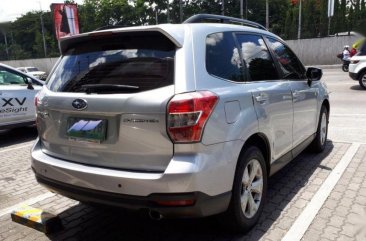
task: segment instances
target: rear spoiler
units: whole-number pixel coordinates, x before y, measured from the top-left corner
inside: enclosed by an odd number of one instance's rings
[[[110,35],[122,33],[145,32],[149,31],[150,32],[158,32],[167,37],[177,48],[181,48],[183,44],[184,32],[184,28],[179,28],[175,25],[168,24],[164,25],[159,25],[159,27],[153,26],[155,27],[132,27],[116,29],[111,29],[99,31],[95,31],[78,35],[73,35],[75,36],[61,38],[59,41],[59,48],[62,55],[64,55],[69,48],[74,45],[80,43],[84,42],[96,37],[106,35]]]

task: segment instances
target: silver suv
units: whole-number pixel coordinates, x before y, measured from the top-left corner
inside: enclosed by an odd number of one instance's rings
[[[39,139],[32,149],[32,167],[39,183],[53,191],[80,201],[119,206],[135,210],[146,209],[153,218],[170,217],[199,217],[222,213],[227,223],[240,230],[246,231],[256,223],[262,211],[266,194],[268,177],[288,163],[310,144],[315,151],[322,152],[326,143],[329,112],[330,107],[326,87],[320,80],[323,71],[315,68],[306,69],[282,39],[253,22],[215,15],[196,15],[182,24],[169,24],[101,30],[63,39],[59,42],[62,56],[51,73],[46,85],[36,98]],[[212,23],[200,23],[208,19]]]

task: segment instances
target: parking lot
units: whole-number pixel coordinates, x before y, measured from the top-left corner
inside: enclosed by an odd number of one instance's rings
[[[325,151],[317,155],[307,152],[303,153],[269,180],[269,192],[263,214],[258,224],[247,235],[231,234],[220,227],[220,217],[212,217],[203,219],[151,220],[143,213],[133,213],[113,208],[89,206],[52,193],[38,185],[30,168],[30,149],[37,134],[35,128],[25,128],[0,132],[0,240],[176,240],[282,240],[356,240],[366,240],[366,130],[365,126],[366,120],[366,92],[359,87],[358,82],[351,80],[347,74],[338,69],[325,69],[323,79],[329,88],[331,104],[328,143]],[[22,202],[60,216],[65,230],[47,235],[43,233],[11,221],[10,212]]]

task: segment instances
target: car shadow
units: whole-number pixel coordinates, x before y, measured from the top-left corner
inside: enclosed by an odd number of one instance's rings
[[[37,128],[34,126],[31,126],[27,127],[23,127],[11,129],[8,129],[0,130],[0,148],[22,143],[22,142],[26,142],[31,141],[36,139],[38,135]]]
[[[220,241],[253,240],[259,240],[269,229],[278,218],[283,210],[293,199],[303,187],[307,185],[309,179],[317,168],[331,171],[331,169],[320,163],[330,154],[334,147],[332,142],[329,141],[324,152],[318,154],[314,154],[307,151],[304,152],[269,179],[267,201],[265,205],[260,219],[257,225],[249,232],[245,234],[233,234],[223,227],[219,216],[197,219],[163,219],[159,221],[152,220],[145,214],[141,212],[132,212],[115,208],[99,207],[95,207],[83,204],[79,204],[70,208],[59,214],[63,224],[64,230],[51,234],[47,235],[50,240],[135,240],[160,240],[158,241],[169,240],[175,241],[184,240],[197,240],[201,241],[208,240]]]
[[[349,88],[352,90],[364,91],[366,90],[359,85],[354,85]]]

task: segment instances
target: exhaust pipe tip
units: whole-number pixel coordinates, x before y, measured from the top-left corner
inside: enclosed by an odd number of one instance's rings
[[[157,221],[162,219],[164,217],[158,212],[153,210],[149,210],[149,217],[154,220],[158,220]]]

